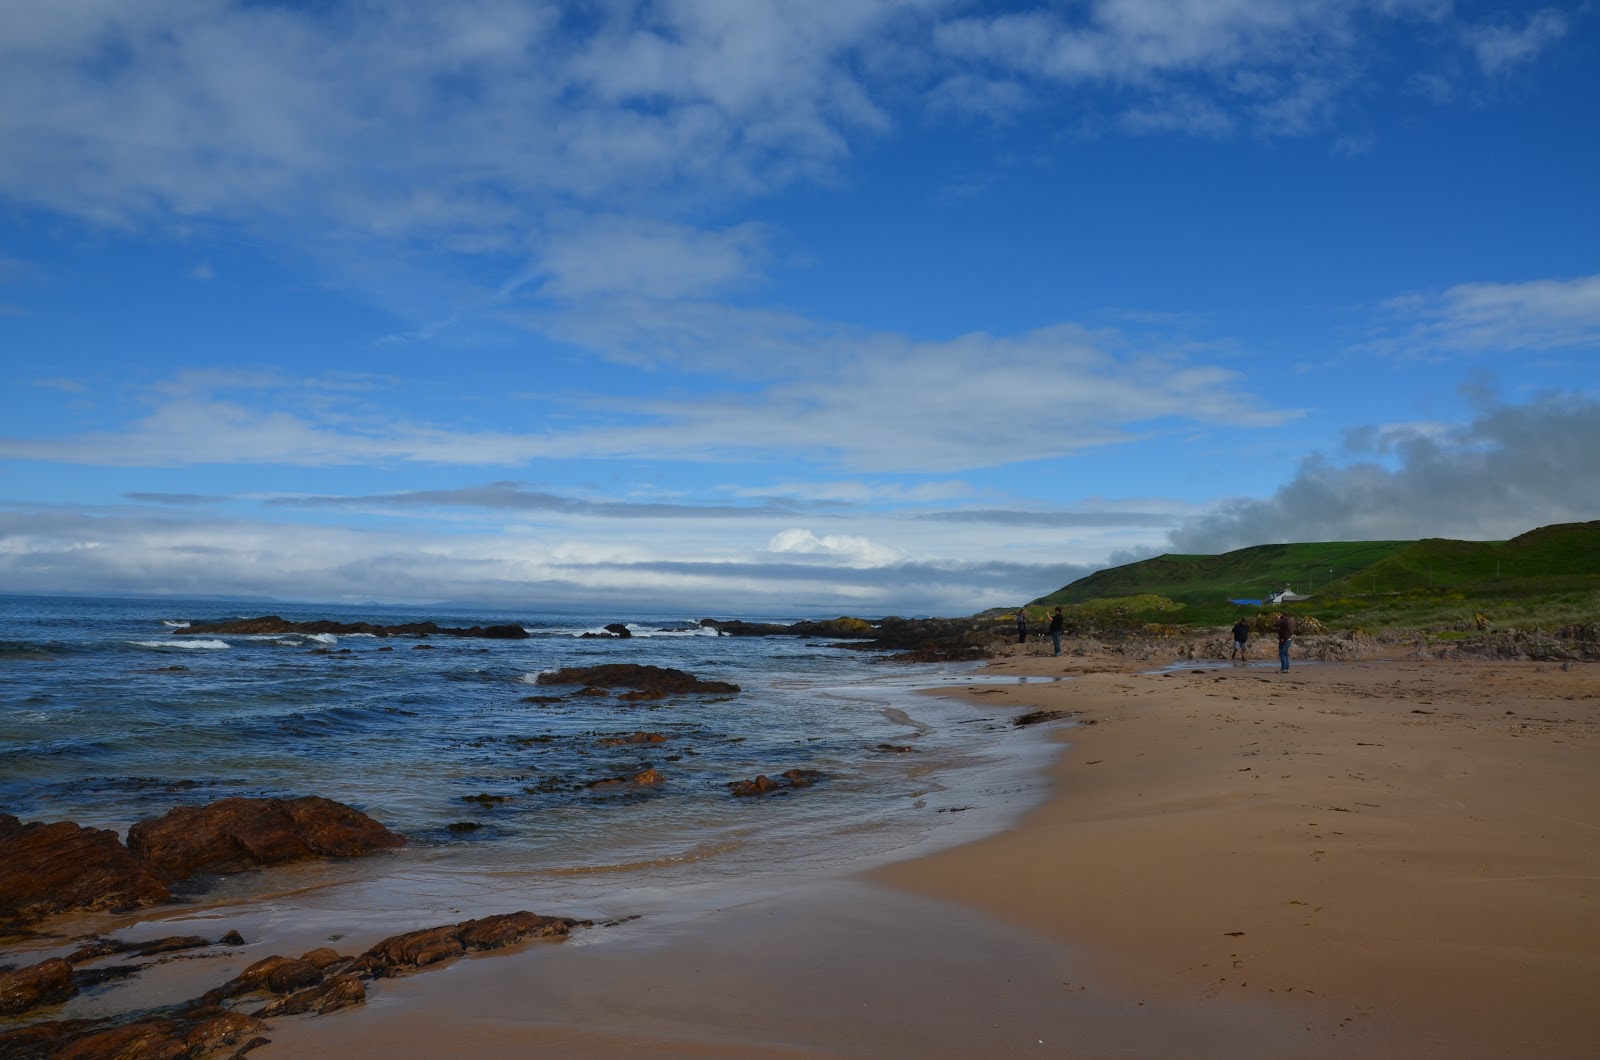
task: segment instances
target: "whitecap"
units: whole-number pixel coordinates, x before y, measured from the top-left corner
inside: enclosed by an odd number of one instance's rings
[[[337,638],[335,635],[326,633],[314,633],[306,635],[307,640],[329,645],[337,644]]]
[[[156,649],[174,648],[193,649],[227,649],[231,646],[225,641],[213,639],[183,639],[181,640],[135,641],[129,643],[137,646]]]
[[[192,624],[188,621],[178,620],[162,620],[162,625],[172,628],[187,628]]]

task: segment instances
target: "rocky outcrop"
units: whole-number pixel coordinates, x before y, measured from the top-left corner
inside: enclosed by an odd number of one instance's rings
[[[810,787],[819,781],[827,778],[826,774],[816,770],[798,769],[787,770],[776,779],[763,774],[751,779],[732,782],[727,785],[735,797],[753,797],[785,792]]]
[[[192,1001],[140,1015],[42,1022],[0,1032],[0,1056],[12,1060],[71,1057],[77,1060],[138,1060],[161,1058],[202,1058],[232,1047],[236,1057],[267,1040],[258,1036],[269,1030],[266,1019],[311,1013],[322,1015],[365,1002],[368,980],[393,977],[471,952],[491,951],[534,938],[564,938],[575,926],[592,927],[592,922],[518,911],[390,936],[359,956],[345,956],[325,947],[295,957],[273,956],[254,963],[229,982]],[[251,1014],[242,1011],[253,994],[272,998]],[[68,962],[57,960],[51,972],[55,983]]]
[[[531,635],[519,624],[465,627],[441,627],[433,622],[382,625],[364,622],[346,623],[326,620],[306,621],[290,621],[275,615],[254,618],[227,620],[215,622],[192,622],[189,626],[172,630],[177,635],[222,635],[331,634],[335,635],[368,634],[380,637],[401,635],[501,639],[526,639]]]
[[[22,824],[15,816],[0,815],[0,917],[34,918],[71,909],[97,910],[130,908],[166,900],[171,896],[162,880],[123,846],[115,832],[82,827],[70,822]]]
[[[634,664],[609,664],[600,666],[567,668],[539,674],[536,683],[540,685],[575,685],[596,688],[626,688],[644,692],[660,692],[668,694],[724,694],[740,692],[740,686],[731,683],[701,680],[693,675],[676,669]]]
[[[580,638],[596,638],[605,639],[609,638],[622,639],[628,639],[634,637],[630,629],[624,623],[613,623],[605,625],[604,632],[597,632],[587,631],[580,635]]]
[[[405,839],[354,808],[315,795],[291,800],[227,798],[203,807],[179,807],[158,818],[139,822],[128,830],[128,850],[164,881],[182,880],[198,873],[224,873],[318,857],[354,857],[404,845]]]
[[[648,767],[630,776],[611,777],[585,782],[580,787],[593,790],[599,790],[621,788],[637,789],[659,785],[665,782],[665,776],[652,767]]]
[[[154,1015],[113,1026],[102,1020],[47,1021],[0,1034],[0,1055],[10,1060],[30,1060],[49,1057],[59,1060],[157,1060],[203,1057],[236,1045],[268,1029],[264,1021],[212,1006],[186,1009],[177,1015]]]

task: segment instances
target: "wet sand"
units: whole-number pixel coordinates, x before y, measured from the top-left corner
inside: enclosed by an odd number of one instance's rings
[[[1157,675],[1117,658],[1028,656],[994,662],[996,675],[1072,677],[1056,684],[1001,684],[962,692],[986,704],[1073,711],[1082,725],[1037,729],[1040,739],[1068,740],[1047,803],[1006,833],[846,880],[811,882],[663,927],[642,921],[374,985],[364,1009],[277,1022],[262,1055],[521,1056],[538,1049],[570,1056],[697,1056],[1592,1057],[1600,1048],[1600,676],[1591,667],[1405,660],[1299,665],[1288,675],[1221,663]]]

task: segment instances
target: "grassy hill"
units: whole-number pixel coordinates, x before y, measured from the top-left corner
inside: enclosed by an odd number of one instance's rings
[[[1241,609],[1231,599],[1265,599],[1269,592],[1287,585],[1311,599],[1292,608],[1335,626],[1378,621],[1389,623],[1459,612],[1474,617],[1474,607],[1525,608],[1544,598],[1559,614],[1575,611],[1593,621],[1596,600],[1600,600],[1600,521],[1546,526],[1501,543],[1446,540],[1289,543],[1254,546],[1215,556],[1169,554],[1097,572],[1032,602],[1035,607],[1063,606],[1100,612],[1117,601],[1127,601],[1120,610],[1129,620],[1196,625],[1228,624]]]

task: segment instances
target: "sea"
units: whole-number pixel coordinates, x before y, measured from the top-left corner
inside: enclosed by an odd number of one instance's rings
[[[1042,768],[1060,746],[1014,726],[1006,711],[921,691],[991,682],[976,664],[916,664],[811,638],[721,636],[684,614],[570,614],[528,610],[0,596],[0,811],[28,821],[71,821],[124,833],[136,821],[226,797],[324,796],[357,807],[408,839],[406,848],[368,858],[267,870],[209,882],[209,902],[292,901],[297,916],[355,907],[398,923],[521,908],[573,916],[614,917],[721,902],[820,874],[844,874],[1002,829],[1042,798]],[[525,641],[357,635],[195,635],[185,625],[270,614],[296,621],[436,622],[445,627],[518,623],[531,634]],[[537,684],[541,672],[607,663],[653,664],[740,686],[740,693],[636,701]],[[825,778],[809,788],[755,798],[733,796],[733,782],[792,769],[819,770]],[[664,780],[652,786],[597,783],[654,768]],[[616,621],[628,625],[629,638],[584,637]],[[665,737],[651,744],[608,743],[642,731]]]

